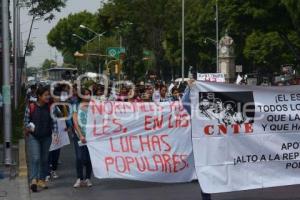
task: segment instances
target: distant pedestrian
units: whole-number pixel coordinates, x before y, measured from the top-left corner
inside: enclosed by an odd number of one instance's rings
[[[36,90],[37,92],[37,85],[35,84],[33,85],[31,85],[30,88],[29,87],[26,93],[26,102],[29,103],[27,104],[32,103],[37,101]]]

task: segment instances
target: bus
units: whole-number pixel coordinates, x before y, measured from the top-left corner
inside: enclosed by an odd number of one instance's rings
[[[38,75],[40,76],[39,78],[40,80],[55,81],[61,81],[63,80],[68,81],[72,81],[76,80],[78,71],[77,68],[69,68],[59,67],[55,67],[46,70],[40,71],[42,72]]]

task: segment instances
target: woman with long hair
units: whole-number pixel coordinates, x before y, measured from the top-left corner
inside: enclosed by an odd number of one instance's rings
[[[92,92],[88,89],[81,89],[82,95],[78,104],[75,105],[73,109],[73,123],[76,135],[74,137],[74,142],[76,157],[76,163],[77,179],[73,187],[76,188],[80,187],[85,186],[91,187],[92,185],[91,180],[92,166],[88,149],[86,145],[86,131],[87,115],[89,103],[91,96]],[[83,170],[84,172],[84,166],[86,170],[85,177],[83,172]]]
[[[48,188],[45,182],[46,177],[48,172],[48,161],[49,149],[51,144],[52,138],[52,133],[57,133],[57,122],[52,119],[50,112],[50,95],[49,88],[45,87],[38,88],[36,93],[37,97],[37,102],[30,103],[26,109],[24,118],[25,134],[28,140],[28,149],[30,161],[30,180],[31,182],[30,187],[33,192],[37,192],[38,188],[46,189]]]

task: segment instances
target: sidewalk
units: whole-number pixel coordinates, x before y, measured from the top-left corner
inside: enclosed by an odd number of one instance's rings
[[[19,177],[15,179],[13,179],[11,180],[7,178],[3,179],[0,179],[0,200],[30,200],[30,196],[28,188],[27,178],[23,177]]]
[[[4,163],[0,163],[0,200],[30,200],[30,196],[27,178],[27,172],[25,156],[25,146],[24,140],[20,141],[18,146],[14,145],[12,151],[12,159],[14,163],[15,161],[16,166],[12,165],[10,169],[6,168],[2,165]],[[0,145],[0,160],[2,161],[4,160],[3,155],[3,145]],[[11,175],[14,178],[10,178]],[[17,149],[21,149],[20,151]],[[18,174],[19,176],[16,175]]]

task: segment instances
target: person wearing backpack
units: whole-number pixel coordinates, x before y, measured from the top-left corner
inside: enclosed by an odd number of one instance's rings
[[[57,133],[57,122],[51,118],[50,109],[50,93],[48,87],[39,87],[36,93],[37,95],[37,102],[30,103],[26,109],[24,119],[25,133],[28,143],[28,151],[30,163],[30,182],[31,180],[30,188],[32,192],[37,192],[38,188],[44,189],[48,188],[45,182],[46,177],[48,172],[48,161],[49,149],[51,144],[52,138],[52,133]]]

